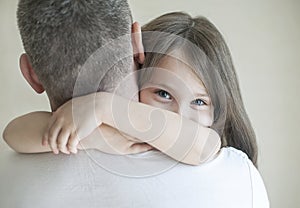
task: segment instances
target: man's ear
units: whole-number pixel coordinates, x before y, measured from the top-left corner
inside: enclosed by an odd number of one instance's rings
[[[28,57],[25,53],[20,56],[20,69],[24,77],[33,89],[39,94],[44,92],[44,88],[42,84],[40,82],[32,67]]]
[[[142,40],[141,28],[138,22],[134,22],[132,25],[132,41],[134,57],[136,61],[140,64],[143,64],[144,62],[145,57],[144,53],[144,49],[143,45]]]

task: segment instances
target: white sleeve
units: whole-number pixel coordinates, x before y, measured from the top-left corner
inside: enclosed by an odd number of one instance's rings
[[[260,174],[258,171],[250,161],[249,160],[249,165],[251,177],[252,189],[252,193],[253,199],[252,197],[253,203],[253,208],[269,208],[270,206],[266,189],[264,183]]]

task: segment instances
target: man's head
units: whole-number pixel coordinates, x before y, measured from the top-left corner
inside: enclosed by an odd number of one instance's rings
[[[121,36],[130,35],[132,21],[130,9],[126,0],[42,0],[20,0],[17,13],[18,25],[26,54],[23,54],[20,59],[20,65],[23,75],[33,88],[40,94],[45,89],[50,100],[52,110],[54,110],[72,97],[75,83],[82,66],[91,54],[108,42]],[[117,84],[110,83],[120,79],[116,77],[121,72],[121,76],[129,72],[132,59],[127,58],[118,62],[114,69],[115,73],[108,73],[102,79],[98,91],[111,91]],[[104,73],[99,67],[97,73]],[[109,82],[111,86],[106,86]],[[88,90],[85,94],[90,93]],[[93,76],[92,74],[87,76]]]

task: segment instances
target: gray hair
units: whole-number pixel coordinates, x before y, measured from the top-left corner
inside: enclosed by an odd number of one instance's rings
[[[110,41],[124,35],[130,35],[131,31],[132,18],[129,6],[126,0],[20,0],[18,6],[17,14],[18,24],[23,44],[32,66],[39,79],[43,85],[51,102],[53,110],[68,100],[72,98],[74,85],[81,68],[90,55],[94,53],[99,48]],[[94,72],[102,74],[103,79],[99,86],[98,91],[111,91],[116,84],[111,84],[116,80],[120,71],[129,69],[131,64],[129,59],[121,61],[114,67],[110,71],[107,75],[99,68]],[[88,90],[86,92],[82,92],[82,94],[92,93]],[[93,73],[86,76],[94,77]],[[78,93],[76,96],[82,95]]]
[[[143,68],[153,67],[158,66],[159,62],[166,55],[172,55],[173,50],[181,50],[185,60],[188,63],[204,84],[212,101],[214,108],[214,123],[212,126],[220,135],[222,139],[222,146],[231,146],[244,151],[256,166],[257,164],[257,147],[255,134],[248,117],[243,103],[237,77],[229,50],[221,34],[218,30],[210,21],[203,17],[199,17],[193,18],[189,15],[181,12],[173,12],[158,17],[142,27],[144,48],[146,52],[145,61]],[[144,84],[151,75],[151,70],[149,75],[146,68],[140,74],[140,87]],[[161,33],[159,34],[152,33],[153,31]]]

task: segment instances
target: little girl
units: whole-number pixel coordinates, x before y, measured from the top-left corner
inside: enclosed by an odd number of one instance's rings
[[[188,15],[181,13],[172,13],[159,17],[143,27],[143,42],[145,46],[146,58],[142,69],[139,74],[140,100],[143,103],[180,114],[184,117],[178,120],[177,115],[164,111],[160,111],[165,116],[164,131],[158,137],[164,140],[153,138],[152,134],[141,134],[141,132],[146,131],[149,126],[147,119],[143,119],[141,115],[149,115],[155,108],[136,103],[131,103],[129,111],[130,122],[141,131],[132,130],[125,125],[114,122],[124,119],[111,108],[112,102],[125,107],[121,109],[126,110],[127,100],[117,96],[106,93],[99,93],[73,99],[73,104],[80,101],[85,106],[94,101],[96,95],[96,113],[98,122],[92,126],[90,122],[79,122],[77,126],[73,123],[72,102],[68,102],[56,111],[50,119],[43,141],[44,146],[47,142],[56,154],[58,149],[64,152],[64,147],[68,145],[70,152],[76,152],[77,145],[76,134],[82,139],[89,135],[102,123],[110,125],[131,136],[148,143],[176,159],[191,164],[199,164],[212,158],[218,149],[218,140],[213,130],[208,131],[204,128],[199,126],[209,127],[217,131],[221,137],[222,146],[231,146],[241,150],[246,153],[251,161],[256,165],[257,157],[257,150],[254,133],[243,105],[235,72],[228,49],[221,35],[215,27],[204,18],[191,19]],[[40,125],[40,132],[46,128],[49,115],[45,116],[42,116],[33,122],[33,118],[27,117],[18,119],[8,126],[5,135],[6,141],[15,140],[29,133],[31,137],[41,137],[40,133],[32,135],[32,129],[22,129],[22,124],[32,119],[29,123]],[[94,109],[84,108],[76,108],[81,116],[81,121],[87,121],[93,118]],[[175,145],[176,141],[187,140],[181,144]],[[154,118],[153,124],[162,122]],[[208,139],[207,148],[202,148]],[[183,149],[177,146],[186,145]],[[195,134],[195,129],[201,130]],[[202,154],[201,160],[198,153]],[[148,67],[159,67],[153,69]]]
[[[154,20],[143,27],[143,42],[146,52],[158,52],[156,53],[146,53],[146,59],[143,67],[160,66],[161,62],[165,63],[167,58],[162,54],[174,54],[190,66],[190,70],[198,79],[205,87],[209,100],[202,99],[194,101],[203,106],[213,106],[213,120],[212,124],[201,121],[203,119],[202,112],[204,107],[198,108],[200,114],[195,120],[200,119],[200,123],[205,126],[210,126],[218,132],[222,140],[222,146],[229,146],[234,147],[246,153],[252,162],[257,166],[257,147],[255,134],[244,107],[235,70],[231,58],[230,52],[222,36],[215,26],[206,19],[201,17],[192,19],[189,15],[181,13],[171,13],[160,17]],[[140,81],[142,85],[146,82],[152,72],[145,69],[141,74]],[[160,33],[147,32],[148,31],[159,31]],[[180,74],[182,78],[189,75]],[[188,86],[193,87],[192,82]]]

